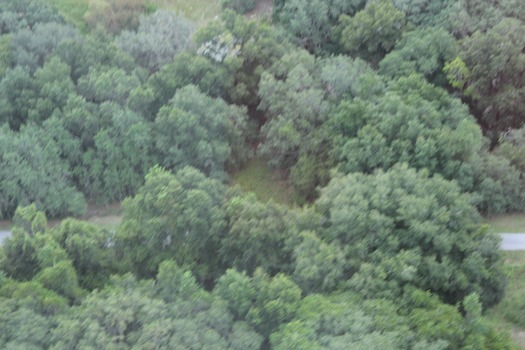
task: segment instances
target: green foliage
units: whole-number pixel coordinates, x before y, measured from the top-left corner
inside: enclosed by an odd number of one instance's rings
[[[155,287],[156,291],[156,295],[168,303],[180,300],[190,300],[196,296],[200,289],[190,271],[184,270],[177,265],[175,261],[171,260],[164,260],[159,266],[159,270],[157,275]]]
[[[75,300],[79,297],[81,292],[78,283],[78,278],[74,269],[70,261],[66,260],[63,260],[51,266],[43,269],[35,276],[34,280],[50,290],[54,291],[63,296],[71,300]]]
[[[242,104],[255,109],[259,103],[258,92],[259,81],[264,70],[269,68],[288,51],[293,50],[284,33],[266,23],[261,23],[254,20],[249,20],[230,11],[224,11],[221,22],[213,22],[195,34],[195,42],[198,47],[197,54],[208,58],[217,72],[224,80],[220,93],[229,103]],[[201,89],[207,90],[208,83]],[[202,85],[198,81],[193,84]],[[213,76],[212,72],[207,75]]]
[[[22,309],[32,310],[34,313],[45,316],[50,316],[62,313],[67,309],[68,304],[66,299],[56,293],[45,288],[40,284],[34,281],[24,282],[18,282],[5,278],[0,288],[0,300],[8,299],[11,304],[17,308]],[[7,334],[9,333],[2,332],[2,334]]]
[[[282,0],[275,2],[273,12],[274,19],[287,31],[299,39],[300,44],[307,49],[311,51],[317,51],[321,49],[325,49],[332,50],[337,47],[333,32],[338,20],[341,15],[352,15],[366,4],[364,0],[354,0],[350,1],[338,0],[323,1],[319,0],[310,1],[304,0]]]
[[[23,229],[15,229],[10,237],[4,241],[1,248],[2,250],[0,264],[2,270],[10,277],[20,280],[29,280],[38,272],[39,266],[36,254],[36,243],[32,236]]]
[[[297,286],[284,275],[279,274],[270,279],[270,278],[259,270],[253,277],[254,286],[257,291],[255,302],[253,306],[249,311],[247,315],[247,319],[250,324],[263,335],[267,336],[281,324],[293,318],[294,315],[297,310],[301,296],[301,289]]]
[[[50,23],[36,24],[32,29],[26,28],[20,30],[11,36],[12,65],[28,68],[31,73],[35,72],[38,67],[42,67],[46,61],[55,51],[60,44],[66,41],[72,40],[76,40],[80,37],[78,33],[72,26],[51,22]]]
[[[66,219],[56,228],[50,232],[54,239],[66,253],[68,258],[71,262],[78,276],[79,285],[83,288],[90,290],[97,288],[102,287],[108,279],[111,273],[115,271],[116,262],[114,256],[114,252],[111,248],[111,244],[113,239],[113,235],[106,231],[100,229],[94,225],[72,219]],[[39,248],[39,254],[43,250]],[[56,259],[56,252],[53,257]]]
[[[191,266],[197,278],[202,279],[211,276],[218,269],[217,258],[218,243],[224,228],[224,212],[222,206],[224,188],[218,181],[207,178],[195,168],[184,168],[174,175],[159,167],[153,167],[146,176],[145,184],[134,197],[126,200],[123,205],[124,217],[117,234],[115,242],[119,259],[124,259],[123,266],[125,270],[131,270],[144,277],[156,275],[159,264],[168,258],[173,259],[180,265]]]
[[[158,71],[149,77],[146,87],[152,93],[153,97],[146,109],[146,115],[149,119],[153,120],[159,109],[164,105],[168,103],[175,94],[177,90],[187,85],[196,85],[204,93],[212,97],[218,97],[225,98],[227,95],[227,91],[233,84],[233,78],[228,68],[222,65],[215,65],[212,61],[202,56],[185,51],[177,55],[172,62],[165,65]]]
[[[104,72],[111,71],[118,76],[119,72],[119,68],[123,70],[128,74],[136,67],[132,57],[118,48],[116,44],[108,34],[101,30],[94,30],[89,35],[77,37],[63,41],[59,44],[53,54],[60,57],[61,61],[67,64],[71,67],[71,78],[76,84],[80,77],[90,74],[91,69],[95,69],[99,75]],[[108,94],[111,92],[105,91],[99,91],[98,94]]]
[[[43,233],[47,228],[47,219],[44,213],[38,210],[35,204],[30,205],[25,207],[17,207],[15,214],[13,217],[13,222],[14,226],[22,229],[26,232],[33,236],[34,236],[38,233]]]
[[[251,308],[257,292],[251,278],[244,272],[241,273],[234,269],[228,269],[218,280],[213,292],[216,295],[228,303],[228,307],[233,316],[238,320],[246,319],[246,316]]]
[[[99,129],[90,141],[95,143],[82,155],[82,163],[77,167],[78,181],[84,193],[99,202],[107,203],[116,200],[120,200],[135,193],[143,183],[143,177],[155,162],[151,125],[144,120],[140,115],[111,103],[104,103],[100,108],[100,113],[109,123]],[[87,119],[79,122],[89,122]]]
[[[438,176],[428,177],[428,171],[417,172],[404,165],[399,165],[386,172],[380,171],[371,176],[356,173],[345,176],[337,176],[321,192],[321,196],[316,203],[318,210],[325,215],[330,225],[325,234],[328,241],[342,246],[348,260],[347,268],[349,273],[353,274],[360,270],[350,285],[363,285],[358,278],[366,277],[372,279],[366,284],[382,282],[386,287],[392,281],[401,287],[408,284],[436,293],[445,301],[454,304],[473,291],[479,292],[484,306],[493,305],[501,299],[504,288],[504,280],[501,270],[501,263],[497,237],[490,235],[478,222],[478,215],[469,196],[460,193],[457,185]],[[368,274],[362,268],[380,269],[384,261],[387,268],[384,272]],[[368,293],[369,288],[361,288],[362,293]],[[375,290],[382,292],[385,287],[380,287]],[[389,288],[385,292],[396,291]]]
[[[464,92],[465,96],[469,97],[472,101],[474,112],[483,128],[489,131],[489,135],[496,140],[499,136],[499,132],[512,128],[520,128],[525,121],[523,102],[525,98],[525,86],[521,77],[525,71],[525,53],[521,50],[525,44],[525,26],[523,22],[515,19],[508,18],[503,20],[486,32],[477,32],[463,41],[462,48],[460,55],[470,72]]]
[[[169,302],[154,297],[153,281],[138,282],[129,275],[111,279],[109,285],[99,292],[95,292],[85,298],[81,304],[70,309],[70,311],[56,318],[57,327],[52,330],[50,339],[51,349],[100,347],[107,349],[188,349],[192,348],[208,349],[259,350],[262,338],[244,323],[234,322],[223,301],[213,298],[203,290],[197,289],[184,295],[176,294],[169,297]],[[162,271],[161,284],[165,285],[171,277]],[[168,263],[161,268],[169,268]],[[192,301],[188,302],[186,297],[190,297]],[[187,272],[179,271],[185,276]]]
[[[480,149],[482,144],[481,132],[470,116],[466,107],[460,101],[449,96],[445,90],[433,86],[416,74],[408,77],[402,77],[392,82],[384,96],[378,100],[370,98],[366,103],[355,99],[350,112],[364,114],[355,116],[349,113],[346,118],[360,118],[365,124],[358,129],[356,137],[349,138],[341,149],[343,160],[342,167],[346,172],[355,171],[370,172],[377,168],[388,168],[397,162],[404,161],[417,168],[426,168],[432,173],[440,173],[450,179],[457,178],[462,184],[461,175],[470,160]]]
[[[39,123],[51,116],[55,110],[61,110],[66,104],[70,95],[75,93],[75,88],[70,76],[71,72],[69,66],[61,62],[59,58],[53,57],[44,64],[44,66],[36,71],[34,77],[33,82],[35,85],[35,94],[36,98],[34,102],[34,106],[28,113],[28,120]]]
[[[522,174],[525,173],[525,125],[519,129],[512,129],[505,133],[501,136],[499,145],[494,152],[496,154],[504,157],[509,160],[511,164],[519,170]]]
[[[326,120],[329,106],[325,98],[325,94],[320,85],[314,78],[313,74],[314,66],[314,57],[300,51],[285,56],[272,68],[271,73],[263,73],[259,86],[259,94],[261,102],[258,108],[264,111],[268,120],[261,130],[264,140],[260,150],[261,154],[270,156],[270,164],[283,168],[287,168],[296,163],[304,137],[313,131],[315,127],[320,125]]]
[[[47,319],[41,315],[37,314],[32,310],[24,307],[20,308],[6,300],[0,300],[0,330],[2,330],[2,335],[0,335],[0,346],[5,349],[45,349],[48,345],[48,333],[51,327]]]
[[[0,83],[0,120],[2,123],[8,123],[11,128],[18,131],[22,125],[26,123],[31,106],[34,105],[35,93],[34,81],[32,80],[28,71],[20,67],[15,67],[17,68],[8,70]]]
[[[79,79],[77,88],[80,95],[84,97],[88,102],[101,103],[105,101],[111,101],[124,106],[131,92],[140,85],[140,81],[136,76],[127,74],[124,70],[116,68],[107,68],[98,68],[90,69],[89,73]]]
[[[10,66],[12,61],[10,48],[11,38],[9,35],[1,35],[0,38],[0,76],[2,76],[2,78]]]
[[[70,70],[68,66],[55,57],[45,63],[44,67],[38,69],[35,73],[33,79],[25,69],[18,67],[8,71],[0,84],[0,100],[2,104],[1,110],[4,115],[4,122],[8,122],[11,128],[18,131],[22,125],[30,121],[40,124],[54,113],[64,107],[70,95],[75,93],[74,86],[70,78]]]
[[[455,59],[449,62],[445,65],[443,69],[444,73],[446,73],[449,84],[453,87],[460,90],[464,88],[466,83],[470,77],[470,72],[468,68],[464,62],[460,57],[456,57]]]
[[[39,209],[45,211],[49,216],[81,215],[86,209],[86,203],[82,194],[77,191],[68,180],[70,172],[68,165],[60,156],[60,148],[45,130],[32,125],[22,128],[20,132],[16,133],[10,130],[5,124],[0,130],[0,149],[4,150],[0,156],[0,217],[11,217],[18,205],[28,205],[34,202]]]
[[[406,23],[405,14],[394,6],[391,0],[375,0],[368,2],[364,9],[358,12],[352,17],[345,15],[340,17],[341,35],[340,41],[342,45],[350,54],[359,56],[370,60],[376,62],[392,49],[403,33]]]
[[[243,132],[246,128],[246,110],[240,107],[227,105],[223,100],[211,98],[200,92],[198,88],[190,85],[178,90],[171,102],[160,110],[154,124],[156,147],[157,152],[160,156],[161,164],[170,169],[176,170],[188,165],[195,167],[207,175],[215,178],[224,179],[226,168],[234,168],[243,162],[248,151],[244,145]]]
[[[226,213],[229,223],[227,232],[221,241],[219,254],[225,266],[234,267],[241,271],[246,271],[252,275],[257,268],[263,269],[272,275],[280,271],[289,271],[292,260],[292,253],[286,242],[298,233],[289,211],[271,201],[265,204],[258,201],[253,194],[232,197],[226,205]]]
[[[490,216],[491,215],[522,210],[525,208],[525,199],[524,194],[525,184],[520,171],[513,166],[507,158],[488,153],[482,153],[473,160],[473,173],[478,175],[474,177],[474,188],[480,197],[477,205],[480,211]]]
[[[446,83],[442,73],[443,67],[448,79],[448,73],[454,74],[457,82],[460,77],[456,68],[446,68],[452,63],[449,63],[457,52],[457,44],[452,35],[442,28],[423,28],[416,30],[405,32],[393,50],[379,63],[380,73],[388,76],[395,77],[403,75],[409,75],[416,72],[422,74],[429,80],[442,85]]]
[[[46,2],[37,0],[23,0],[15,1],[5,0],[0,3],[0,34],[12,33],[24,28],[31,28],[38,24],[54,22],[60,23],[65,20]]]
[[[292,279],[301,287],[302,291],[306,293],[325,292],[335,290],[339,282],[343,280],[346,262],[345,256],[342,250],[336,244],[328,244],[324,242],[313,232],[303,232],[300,237],[301,242],[294,247],[294,270],[291,275]]]
[[[189,47],[191,43],[190,40],[193,30],[193,24],[188,20],[182,17],[177,16],[174,12],[163,10],[159,10],[152,15],[141,17],[139,25],[136,32],[132,32],[124,31],[117,39],[117,45],[123,50],[131,55],[139,65],[148,69],[152,72],[159,70],[162,66],[171,61],[176,55]]]

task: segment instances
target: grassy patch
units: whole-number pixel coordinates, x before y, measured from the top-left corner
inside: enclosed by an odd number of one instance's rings
[[[240,186],[245,192],[254,192],[260,201],[266,202],[272,199],[274,202],[282,204],[291,205],[292,199],[291,190],[287,181],[282,175],[275,171],[269,170],[264,160],[254,159],[249,162],[242,170],[232,175],[233,183]]]
[[[505,298],[500,303],[488,311],[487,316],[497,327],[503,331],[509,331],[513,340],[520,349],[525,349],[525,295],[523,292],[525,289],[525,252],[519,251],[508,251],[504,253],[505,255],[505,266],[508,282]]]
[[[219,16],[221,11],[220,0],[190,0],[192,1],[184,0],[153,0],[150,2],[159,8],[162,8],[172,10],[195,22],[198,26],[202,26],[211,20]]]
[[[107,216],[95,216],[88,219],[86,221],[95,225],[102,228],[109,230],[116,230],[120,224],[122,220],[122,216],[114,215],[111,215]]]
[[[520,213],[518,214],[508,214],[495,216],[485,219],[485,223],[489,224],[491,232],[502,233],[525,233],[525,213]]]
[[[172,10],[182,15],[195,22],[197,26],[202,26],[211,20],[219,16],[221,11],[220,0],[151,0],[146,2],[148,7]],[[44,0],[59,11],[66,19],[82,30],[86,30],[85,16],[89,10],[90,4],[94,0]]]

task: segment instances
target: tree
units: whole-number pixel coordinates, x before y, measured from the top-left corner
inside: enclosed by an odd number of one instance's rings
[[[80,287],[90,290],[97,288],[102,288],[112,273],[116,271],[116,267],[117,263],[114,257],[115,251],[111,248],[114,243],[114,233],[109,232],[101,229],[92,224],[74,219],[65,219],[58,227],[51,229],[49,233],[66,254],[68,260],[70,260],[77,274]],[[56,253],[52,254],[56,257]]]
[[[224,229],[224,211],[222,205],[224,188],[218,181],[207,178],[196,169],[188,167],[182,169],[174,175],[159,167],[153,167],[146,176],[144,185],[133,198],[127,199],[124,203],[124,217],[115,239],[117,259],[125,259],[124,269],[136,272],[139,276],[146,277],[155,275],[159,264],[165,259],[173,259],[180,265],[189,266],[200,281],[211,277],[219,267],[217,260],[218,243]]]
[[[78,80],[77,88],[80,95],[84,97],[87,101],[99,104],[105,101],[111,101],[119,104],[124,107],[131,92],[140,85],[140,81],[135,75],[127,74],[124,70],[113,67],[92,68],[89,73]]]
[[[18,1],[3,1],[0,4],[0,34],[13,33],[24,28],[31,28],[40,23],[51,23],[49,22],[63,23],[64,21],[63,17],[50,5],[39,1],[29,0],[22,0]]]
[[[44,64],[44,66],[36,71],[34,76],[35,92],[35,100],[34,107],[28,112],[28,120],[39,123],[48,118],[57,110],[61,110],[66,104],[70,95],[75,93],[75,88],[73,82],[70,78],[70,67],[66,64],[62,63],[59,58],[53,57]]]
[[[79,34],[76,29],[68,25],[51,22],[47,23],[37,24],[31,29],[24,28],[15,33],[11,38],[12,62],[12,66],[21,66],[28,69],[33,74],[39,67],[42,67],[47,60],[55,51],[60,44],[68,40],[78,40]]]
[[[403,33],[406,23],[405,14],[394,6],[391,0],[375,0],[367,3],[364,9],[358,12],[352,17],[345,15],[340,17],[341,36],[340,40],[342,45],[347,51],[353,55],[357,55],[373,62],[378,62],[386,53],[390,52]]]
[[[498,146],[495,150],[494,153],[502,156],[508,159],[512,165],[516,167],[521,173],[525,173],[525,125],[519,129],[513,129],[503,134],[499,141],[500,141]]]
[[[391,268],[377,276],[386,282],[393,281],[403,286],[407,284],[436,293],[446,302],[454,304],[473,291],[479,293],[484,306],[493,305],[501,299],[504,286],[504,278],[501,272],[501,262],[497,237],[488,234],[485,228],[479,224],[479,215],[472,204],[473,199],[465,194],[461,194],[456,183],[447,181],[439,176],[429,177],[426,170],[417,172],[403,164],[394,167],[387,172],[379,171],[371,175],[355,173],[344,176],[337,176],[322,190],[316,206],[325,216],[329,223],[324,237],[329,241],[342,246],[348,260],[347,271],[351,276],[368,263],[373,267],[394,258],[409,254],[401,262],[399,269]]]
[[[239,105],[245,105],[249,108],[254,119],[260,125],[263,118],[254,112],[259,102],[258,91],[259,81],[264,70],[269,68],[287,52],[293,50],[285,33],[266,23],[254,20],[248,20],[243,16],[238,15],[227,9],[221,16],[221,21],[212,22],[195,34],[194,38],[197,48],[197,54],[207,58],[223,80],[219,96],[231,103]],[[200,88],[206,92],[211,84],[205,80],[206,85]],[[196,76],[193,83],[202,86]],[[207,75],[214,77],[213,73]]]
[[[300,150],[307,136],[316,128],[322,125],[326,121],[329,108],[329,104],[325,99],[325,92],[313,75],[315,69],[313,57],[303,51],[284,56],[280,62],[270,72],[262,74],[259,86],[259,94],[261,102],[258,108],[264,112],[268,120],[262,128],[263,143],[260,147],[260,152],[269,157],[271,165],[287,169],[297,162]]]
[[[107,70],[111,68],[124,70],[129,75],[137,66],[131,56],[127,52],[121,51],[113,40],[115,39],[102,30],[98,29],[92,31],[87,35],[65,40],[59,43],[54,52],[54,55],[58,56],[62,62],[68,64],[71,68],[71,78],[76,84],[80,77],[87,75],[91,69],[102,70]]]
[[[149,107],[148,113],[154,118],[160,108],[168,103],[173,97],[177,90],[187,85],[193,85],[198,86],[199,90],[208,95],[215,98],[219,97],[223,99],[227,97],[227,89],[233,85],[233,78],[230,71],[222,65],[216,65],[208,59],[200,55],[184,51],[175,57],[173,61],[165,65],[149,77],[146,89],[151,89],[154,98]]]
[[[0,148],[3,152],[0,156],[0,217],[10,218],[18,205],[28,205],[34,202],[40,210],[53,217],[69,215],[80,215],[86,210],[86,203],[83,195],[71,184],[69,177],[71,172],[68,165],[60,156],[60,149],[56,143],[45,130],[31,124],[22,128],[20,132],[16,133],[12,131],[5,125],[0,130]]]
[[[0,317],[0,329],[3,333],[0,337],[0,346],[5,349],[43,349],[47,348],[49,344],[48,339],[48,333],[51,327],[48,319],[30,309],[24,307],[20,308],[13,303],[3,299],[0,303],[1,316]]]
[[[292,239],[297,233],[292,214],[283,207],[271,202],[266,204],[258,201],[253,194],[232,197],[226,205],[226,212],[229,224],[227,232],[221,240],[219,254],[222,261],[226,266],[236,268],[241,271],[245,271],[251,275],[258,268],[262,269],[271,274],[283,271],[289,271],[292,263],[292,250],[286,243],[288,239]]]
[[[471,37],[464,40],[460,54],[470,73],[466,85],[463,90],[465,97],[472,101],[472,105],[479,122],[493,140],[499,139],[499,133],[510,128],[520,128],[525,122],[523,103],[525,99],[525,86],[522,78],[525,73],[525,54],[521,51],[525,44],[525,25],[519,20],[508,18],[503,20],[485,33],[481,32],[474,33]]]
[[[449,96],[446,91],[428,83],[419,75],[411,75],[407,77],[401,77],[389,84],[388,91],[380,98],[369,98],[364,101],[355,98],[351,106],[344,107],[348,114],[339,116],[346,124],[358,119],[346,132],[353,136],[357,129],[357,135],[339,140],[342,159],[341,168],[346,172],[360,171],[369,173],[378,168],[387,169],[399,162],[406,162],[418,169],[427,168],[431,174],[438,173],[449,179],[456,179],[465,190],[472,191],[473,189],[468,177],[472,159],[481,149],[483,142],[480,129],[468,113],[468,109],[458,100]]]
[[[301,232],[301,238],[302,242],[296,245],[293,252],[294,258],[294,270],[290,276],[301,288],[303,292],[308,293],[323,292],[335,290],[339,282],[344,279],[344,275],[346,260],[343,252],[337,245],[324,242],[313,232]]]
[[[282,0],[275,2],[273,13],[274,19],[290,33],[299,39],[302,46],[311,51],[316,51],[324,49],[333,50],[336,39],[333,36],[333,30],[336,25],[338,20],[341,15],[352,15],[359,10],[365,5],[365,1],[359,0],[345,1],[337,0],[323,1],[317,0],[313,1],[299,0]]]
[[[409,75],[416,72],[422,74],[430,81],[442,85],[446,85],[446,80],[442,72],[445,65],[453,59],[457,52],[458,48],[454,37],[442,28],[424,28],[411,31],[405,32],[395,46],[394,50],[387,54],[379,64],[379,70],[381,74],[393,77],[404,75]]]
[[[149,16],[142,16],[136,32],[132,32],[124,31],[117,39],[117,45],[123,50],[131,55],[139,65],[148,69],[152,72],[159,70],[162,66],[174,59],[176,55],[190,47],[191,42],[190,40],[193,30],[193,24],[188,20],[182,17],[177,16],[174,12],[164,10],[160,10]]]
[[[229,270],[218,281],[216,293],[228,303],[228,306],[232,313],[238,317],[245,318],[252,327],[265,337],[267,337],[282,324],[292,320],[299,306],[301,295],[301,289],[296,285],[284,274],[278,274],[273,277],[269,277],[263,270],[257,269],[252,278],[233,270]]]
[[[2,123],[8,123],[11,129],[15,130],[19,130],[21,126],[27,122],[29,112],[35,101],[35,90],[34,83],[28,71],[20,67],[8,70],[0,83],[0,120]]]
[[[93,138],[94,144],[89,148],[85,150],[76,171],[78,175],[78,183],[85,194],[99,202],[106,203],[134,194],[143,183],[144,176],[155,161],[151,125],[143,119],[140,115],[111,103],[103,103],[100,107],[100,117],[96,122],[103,120],[109,120],[108,125],[102,125]]]
[[[208,176],[220,179],[226,179],[225,169],[234,168],[243,162],[249,150],[245,146],[243,138],[246,127],[246,110],[239,107],[227,105],[223,100],[210,98],[201,92],[197,87],[191,85],[178,90],[169,104],[160,109],[154,124],[156,147],[162,165],[170,169],[177,170],[187,165],[194,166]]]

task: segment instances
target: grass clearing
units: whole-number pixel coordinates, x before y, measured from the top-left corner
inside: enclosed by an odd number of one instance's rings
[[[116,230],[120,224],[122,220],[122,216],[114,215],[110,215],[106,216],[95,216],[88,219],[86,221],[95,225],[101,228],[109,230]]]
[[[253,159],[246,164],[244,168],[231,176],[232,178],[233,184],[237,185],[246,192],[254,192],[260,201],[265,202],[272,200],[277,203],[288,205],[292,205],[292,192],[287,180],[279,172],[268,169],[265,161],[260,159]]]
[[[490,231],[497,233],[525,233],[525,213],[518,213],[514,214],[509,214],[499,215],[484,219],[485,223],[490,225]]]
[[[525,289],[525,252],[521,251],[508,251],[504,253],[505,261],[504,265],[508,283],[505,297],[499,304],[487,311],[487,317],[498,329],[509,332],[518,349],[525,349],[525,295],[523,292]]]
[[[155,8],[172,10],[195,22],[199,28],[220,15],[221,9],[220,0],[193,0],[189,1],[185,0],[151,0],[145,2]],[[86,30],[86,26],[85,17],[88,12],[92,2],[96,3],[96,0],[44,0],[59,11],[66,19],[82,30]]]
[[[153,0],[150,2],[159,8],[172,10],[195,22],[195,23],[199,28],[220,15],[221,9],[220,0],[190,0],[192,1],[184,0]]]

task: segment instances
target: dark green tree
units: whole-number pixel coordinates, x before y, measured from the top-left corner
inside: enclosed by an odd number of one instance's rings
[[[117,45],[123,50],[129,53],[139,65],[148,69],[152,72],[159,70],[162,66],[171,61],[178,54],[189,47],[191,44],[190,38],[194,29],[192,23],[188,20],[179,16],[174,12],[163,10],[159,10],[151,15],[141,17],[139,25],[136,32],[124,31],[117,39]]]
[[[154,128],[157,152],[160,156],[160,161],[162,165],[170,169],[177,170],[188,165],[195,167],[208,176],[221,179],[226,179],[226,169],[236,167],[245,160],[249,150],[244,143],[244,132],[246,128],[246,110],[240,107],[227,105],[222,99],[213,99],[199,91],[197,87],[190,85],[179,90],[169,104],[160,110],[155,121]]]
[[[159,167],[153,167],[147,175],[144,186],[139,190],[135,197],[127,199],[124,203],[124,219],[118,231],[115,242],[117,258],[124,260],[124,269],[133,271],[142,277],[154,276],[160,263],[167,259],[174,259],[178,264],[191,267],[195,274],[201,281],[212,276],[219,269],[217,253],[220,239],[224,231],[225,217],[223,206],[224,186],[215,180],[209,179],[194,168],[185,167],[174,175]]]
[[[498,238],[490,234],[479,222],[479,215],[472,204],[473,199],[465,194],[461,194],[456,183],[447,181],[439,176],[429,177],[426,170],[416,172],[405,164],[396,166],[387,172],[379,171],[372,175],[353,173],[346,176],[336,176],[324,190],[315,205],[330,223],[324,237],[329,241],[342,246],[348,260],[347,273],[354,275],[350,284],[355,287],[383,281],[384,286],[389,286],[391,281],[401,288],[406,285],[414,285],[424,290],[431,290],[447,302],[453,304],[460,301],[471,292],[478,292],[485,307],[493,305],[501,299],[505,284],[502,272]],[[370,273],[369,269],[380,269],[383,262],[387,268],[381,273]],[[362,292],[371,294],[370,288],[358,287]],[[382,292],[385,288],[378,288],[375,292]],[[393,268],[394,264],[398,264],[400,268]],[[368,282],[362,278],[373,279]],[[389,287],[389,293],[395,289]],[[392,258],[398,261],[393,263]]]

